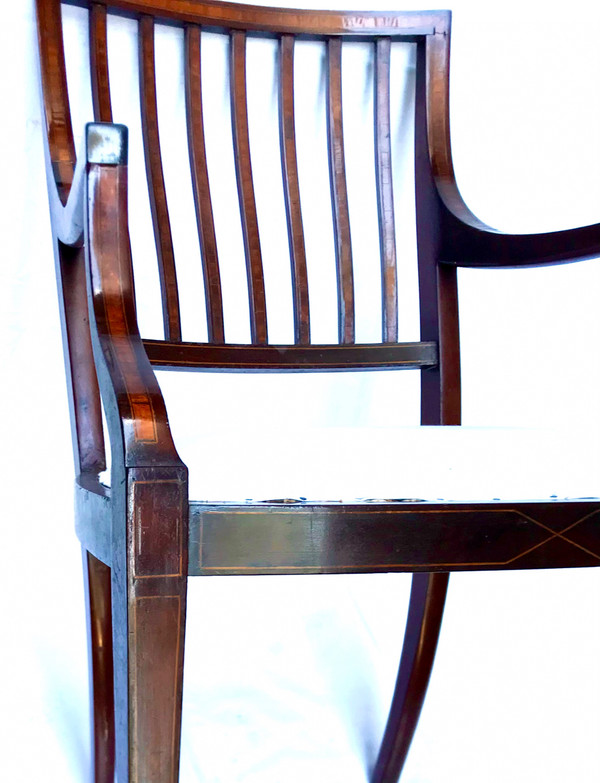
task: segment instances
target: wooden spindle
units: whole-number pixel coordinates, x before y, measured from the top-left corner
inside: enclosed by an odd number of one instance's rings
[[[106,7],[97,3],[93,3],[90,10],[89,19],[90,65],[94,118],[96,122],[113,122],[112,114],[109,77],[108,62],[107,35],[107,14]]]
[[[290,254],[292,277],[294,316],[295,344],[310,344],[310,322],[309,299],[306,256],[300,198],[296,146],[294,100],[294,37],[290,35],[283,35],[280,40],[280,76],[279,105],[281,157]]]
[[[341,38],[329,38],[328,43],[327,113],[328,123],[328,139],[331,193],[333,214],[338,294],[338,323],[339,343],[350,344],[355,342],[353,268],[345,167],[342,108],[341,56],[342,46]]]
[[[154,18],[146,15],[141,18],[139,27],[140,35],[139,43],[141,108],[144,148],[152,216],[159,269],[163,309],[163,319],[166,339],[177,342],[181,340],[181,327],[177,283],[173,248],[160,150],[156,94],[154,38]]]
[[[398,338],[398,315],[397,270],[391,150],[390,103],[390,62],[391,38],[379,38],[376,43],[375,71],[375,154],[382,285],[382,338],[384,342],[396,342]]]
[[[231,33],[231,101],[233,134],[235,153],[237,182],[245,250],[249,297],[251,336],[252,344],[264,344],[268,342],[266,303],[263,270],[250,154],[246,82],[246,35],[244,31],[236,30]]]
[[[191,25],[186,28],[185,38],[186,46],[186,93],[188,140],[194,197],[202,257],[209,342],[223,343],[225,339],[220,273],[206,158],[202,97],[201,74],[201,32],[199,26]]]

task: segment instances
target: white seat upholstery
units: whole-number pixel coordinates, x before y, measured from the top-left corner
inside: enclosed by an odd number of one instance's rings
[[[239,376],[173,374],[159,373],[175,444],[190,473],[189,498],[200,501],[235,501],[292,498],[347,502],[358,499],[489,500],[600,497],[600,451],[595,428],[455,427],[393,426],[403,421],[400,413],[390,426],[370,426],[378,418],[369,407],[369,395],[365,393],[362,411],[361,380],[345,398],[333,381],[296,376],[243,378]],[[366,426],[349,426],[355,420],[366,422]],[[109,484],[109,470],[102,479]],[[399,411],[407,404],[399,399]],[[291,396],[300,387],[299,397]],[[326,426],[331,420],[338,426]],[[225,411],[218,410],[217,400]]]
[[[585,497],[598,495],[599,460],[590,443],[584,455],[577,434],[547,430],[452,427],[362,428],[330,428],[307,428],[293,435],[275,430],[203,432],[175,432],[175,442],[190,471],[190,498],[196,500],[227,500],[293,498],[313,500],[393,499],[456,500],[525,499],[552,497]]]

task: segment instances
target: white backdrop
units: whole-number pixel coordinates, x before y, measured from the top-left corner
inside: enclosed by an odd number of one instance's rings
[[[4,9],[0,51],[2,61],[1,104],[7,108],[3,125],[2,263],[4,402],[4,558],[0,596],[4,624],[0,693],[2,779],[25,783],[42,778],[63,783],[89,780],[86,642],[79,548],[72,529],[72,466],[44,170],[33,3],[29,0]],[[193,580],[190,597],[181,782],[364,781],[374,759],[392,689],[403,628],[410,577],[382,575],[349,577]],[[409,783],[598,780],[600,761],[598,571],[453,575],[433,679],[403,779]],[[600,220],[600,106],[597,96],[600,56],[596,40],[600,11],[579,0],[569,4],[569,15],[541,2],[478,3],[458,0],[453,4],[452,139],[459,184],[467,202],[481,218],[499,228],[518,231],[550,230]],[[580,450],[588,461],[597,459],[600,318],[597,313],[598,263],[594,261],[542,270],[463,272],[460,279],[465,425],[547,427],[555,422],[571,444],[560,467],[574,475]],[[384,380],[354,376],[343,389],[327,378],[304,391],[315,424],[379,426],[390,415],[396,424],[414,423],[415,401],[398,414],[397,389]],[[257,417],[285,421],[286,405],[273,414],[273,402],[290,394],[289,380],[264,382],[231,380],[234,395],[261,393],[264,409]],[[244,407],[236,403],[212,427],[236,431],[244,423]],[[222,379],[210,376],[201,397],[223,396]],[[129,59],[126,25],[113,31],[123,57]],[[124,96],[122,121],[135,122],[135,108]],[[159,82],[159,99],[168,106],[169,92]],[[76,29],[77,14],[70,14],[66,30]],[[166,48],[177,43],[166,34],[159,45]],[[600,494],[592,476],[587,494]],[[361,7],[348,0],[328,7]],[[86,121],[84,102],[78,122]],[[398,6],[381,0],[381,9]]]

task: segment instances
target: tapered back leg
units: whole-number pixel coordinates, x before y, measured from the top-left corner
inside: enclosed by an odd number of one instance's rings
[[[113,687],[113,656],[111,602],[111,569],[84,549],[83,554],[84,579],[86,584],[89,640],[90,680],[92,713],[93,783],[113,783],[115,768],[114,694]]]
[[[371,783],[396,783],[402,772],[423,705],[432,669],[440,631],[449,577],[447,573],[435,574],[422,573],[413,575],[408,616],[400,664],[389,716],[377,761],[371,779]]]

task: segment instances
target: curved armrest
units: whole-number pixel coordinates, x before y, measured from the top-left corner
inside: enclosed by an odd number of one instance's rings
[[[442,230],[440,260],[458,266],[485,267],[507,267],[544,265],[579,260],[600,255],[600,223],[580,228],[539,234],[505,234],[486,225],[471,212],[463,200],[456,182],[451,152],[449,122],[449,75],[450,19],[447,28],[427,37],[426,52],[428,139],[432,173],[441,202]]]
[[[90,323],[98,378],[105,403],[113,453],[113,466],[117,461],[127,467],[156,466],[183,466],[173,444],[162,394],[140,338],[137,324],[127,225],[127,129],[122,125],[93,123],[86,126],[85,233]]]

